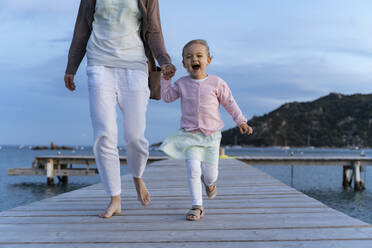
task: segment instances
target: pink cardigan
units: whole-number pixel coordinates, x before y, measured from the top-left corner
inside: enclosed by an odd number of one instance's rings
[[[183,128],[187,131],[200,130],[204,135],[208,136],[217,131],[221,130],[224,125],[220,117],[220,112],[219,108],[221,104],[232,117],[235,122],[238,126],[247,121],[234,99],[228,86],[222,79],[215,75],[209,75],[207,79],[201,82],[196,82],[189,76],[182,77],[175,82],[174,86],[171,86],[171,80],[162,79],[162,97],[165,102],[171,102],[181,97],[181,109],[182,113],[181,122],[181,128]]]

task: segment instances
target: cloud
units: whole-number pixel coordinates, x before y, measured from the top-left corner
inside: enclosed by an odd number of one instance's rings
[[[358,4],[345,0],[328,0],[300,1],[296,0],[276,1],[255,1],[237,0],[230,5],[223,1],[207,1],[193,0],[187,1],[160,0],[162,22],[167,48],[178,68],[176,78],[186,74],[181,63],[181,49],[186,42],[194,38],[203,38],[209,41],[214,59],[207,73],[219,75],[228,83],[242,111],[248,118],[269,112],[286,102],[297,101],[309,101],[332,92],[347,93],[370,93],[372,89],[370,70],[372,66],[371,58],[372,40],[369,29],[372,24],[372,17],[369,12],[372,6],[372,2],[368,0],[359,0]],[[18,133],[30,140],[39,140],[33,133],[45,133],[45,141],[54,136],[60,139],[62,143],[78,143],[82,144],[91,142],[87,91],[84,61],[81,66],[76,77],[78,84],[78,92],[71,93],[64,88],[63,79],[68,49],[79,4],[78,0],[59,1],[55,0],[46,1],[0,0],[0,32],[10,35],[0,40],[0,72],[3,77],[0,87],[0,110],[3,115],[9,117],[1,121],[0,137],[6,137],[5,142],[12,140],[12,136],[5,133]],[[161,140],[179,127],[180,111],[179,102],[170,104],[150,100],[149,106],[147,135],[152,143]],[[227,113],[222,110],[222,116],[226,129],[235,125]],[[191,22],[192,18],[202,16],[202,26]],[[200,8],[190,10],[196,3]],[[82,133],[89,134],[82,138]],[[213,4],[213,10],[209,7]]]
[[[27,17],[36,16],[42,14],[50,15],[71,13],[71,10],[76,9],[79,5],[80,1],[72,0],[63,0],[65,1],[51,0],[46,1],[44,0],[34,0],[30,1],[18,0],[2,0],[0,3],[0,13],[8,13],[13,15],[17,15],[19,17]]]

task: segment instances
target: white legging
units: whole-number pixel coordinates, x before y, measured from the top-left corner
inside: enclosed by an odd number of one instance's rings
[[[141,177],[144,171],[147,162],[148,154],[148,142],[144,136],[146,124],[146,113],[149,96],[148,79],[147,73],[142,71],[111,67],[101,66],[88,66],[87,68],[90,108],[91,119],[93,128],[94,138],[93,150],[101,179],[108,195],[112,196],[121,195],[120,163],[117,146],[117,136],[116,107],[118,104],[123,115],[124,125],[124,135],[126,143],[127,155],[127,164],[131,172],[134,177]]]
[[[187,170],[188,182],[189,190],[191,195],[192,201],[192,205],[196,205],[203,206],[202,191],[202,186],[201,177],[203,174],[204,182],[209,186],[213,184],[216,183],[218,175],[218,164],[210,164],[202,162],[198,160],[186,160]]]

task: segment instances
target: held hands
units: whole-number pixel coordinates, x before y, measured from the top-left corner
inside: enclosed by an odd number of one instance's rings
[[[243,123],[239,126],[240,132],[242,134],[246,134],[250,135],[254,132],[253,131],[252,127],[251,127],[245,122]]]
[[[161,66],[161,70],[163,74],[164,79],[166,80],[170,80],[174,75],[176,71],[176,67],[172,64],[164,64]]]
[[[163,77],[167,80],[171,79],[174,75],[176,71],[176,67],[172,64],[165,64],[161,66],[161,69],[163,73]],[[71,91],[73,91],[77,88],[76,87],[74,80],[74,75],[72,74],[65,74],[64,78],[65,86],[65,87]]]
[[[65,83],[65,87],[71,91],[74,91],[76,87],[75,83],[74,82],[74,75],[72,74],[65,74],[64,79]]]

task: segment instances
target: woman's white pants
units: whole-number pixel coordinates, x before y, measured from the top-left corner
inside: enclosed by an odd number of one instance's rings
[[[144,71],[112,67],[100,66],[88,66],[87,68],[90,110],[91,119],[93,128],[94,141],[93,150],[98,170],[106,191],[108,195],[113,196],[120,195],[121,191],[120,166],[119,156],[117,146],[118,133],[117,128],[116,106],[119,105],[123,117],[124,125],[124,137],[126,142],[127,156],[127,164],[133,176],[138,178],[142,176],[148,159],[148,142],[144,136],[146,124],[146,113],[149,96],[148,79],[148,74]]]
[[[216,183],[218,175],[218,164],[210,164],[202,162],[198,160],[186,160],[187,172],[189,191],[191,195],[192,203],[193,207],[195,205],[203,206],[202,191],[202,186],[201,177],[203,174],[204,181],[208,187],[212,185],[212,184]]]

